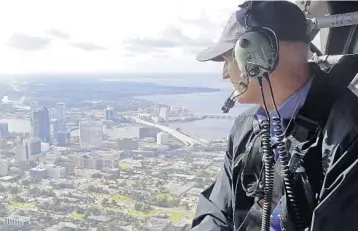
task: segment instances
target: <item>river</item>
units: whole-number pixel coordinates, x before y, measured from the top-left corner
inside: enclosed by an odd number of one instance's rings
[[[200,114],[221,114],[221,108],[226,99],[231,93],[231,85],[226,81],[221,80],[219,76],[213,75],[196,75],[188,77],[179,75],[166,78],[165,77],[139,78],[135,80],[141,82],[155,82],[159,84],[174,86],[203,86],[219,88],[221,91],[209,93],[197,93],[177,95],[156,95],[141,97],[137,97],[160,103],[187,108],[190,112]],[[201,120],[171,124],[168,126],[175,128],[180,128],[184,133],[194,137],[195,138],[222,138],[227,137],[234,121],[226,119],[207,119]],[[9,131],[26,133],[31,131],[30,121],[23,119],[3,119],[0,121],[9,122]],[[134,137],[138,135],[138,126],[131,126],[124,128],[117,128],[104,131],[113,138]],[[237,105],[230,111],[230,114],[237,115],[247,108],[249,106]],[[74,136],[78,136],[78,131],[74,131],[71,135]],[[117,81],[126,81],[126,79],[120,79]]]

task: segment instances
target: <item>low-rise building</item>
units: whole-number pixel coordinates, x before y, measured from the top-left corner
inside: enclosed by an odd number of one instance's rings
[[[103,171],[103,170],[108,169],[118,168],[119,159],[120,153],[106,152],[90,152],[92,153],[87,153],[79,156],[77,155],[73,155],[69,156],[69,159],[75,163],[77,167],[91,169],[95,169]]]
[[[4,220],[5,224],[11,226],[18,226],[22,227],[25,226],[30,225],[30,218],[28,217],[16,215],[10,215],[12,216],[5,217]]]

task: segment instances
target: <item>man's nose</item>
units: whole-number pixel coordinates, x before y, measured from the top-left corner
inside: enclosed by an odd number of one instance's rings
[[[223,67],[223,74],[222,72],[223,78],[223,79],[227,79],[231,77],[230,76],[228,70],[228,63],[226,60]]]

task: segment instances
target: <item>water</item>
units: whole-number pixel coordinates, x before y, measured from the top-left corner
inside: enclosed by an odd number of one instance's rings
[[[187,108],[191,113],[198,114],[222,114],[221,108],[227,98],[232,92],[232,87],[230,82],[221,79],[219,75],[209,74],[207,75],[198,75],[190,76],[190,78],[184,76],[180,76],[167,78],[149,78],[137,79],[140,81],[155,82],[159,84],[174,86],[194,86],[219,88],[221,91],[209,93],[197,93],[177,95],[156,95],[137,97],[163,104]],[[227,137],[233,124],[234,120],[214,119],[207,119],[196,121],[170,124],[169,126],[175,128],[180,128],[184,133],[194,137],[195,138],[218,138],[218,139]],[[235,107],[231,109],[229,114],[235,115],[239,114],[250,106],[239,105],[235,105]]]
[[[23,133],[30,133],[31,129],[31,125],[30,120],[24,119],[1,119],[0,121],[8,123],[9,129],[10,132]]]
[[[104,128],[104,134],[106,134],[112,139],[131,138],[133,138],[138,137],[139,133],[139,128],[142,126],[138,125],[129,125],[125,127],[114,128],[110,129]],[[78,129],[71,132],[71,137],[79,136],[79,131]]]
[[[204,74],[189,75],[182,74],[167,76],[163,75],[143,76],[136,77],[135,81],[142,82],[153,82],[164,85],[173,86],[195,86],[193,87],[201,86],[219,88],[221,91],[209,93],[197,93],[177,95],[157,95],[138,97],[144,99],[160,103],[174,106],[178,106],[186,108],[191,112],[195,114],[222,114],[221,108],[225,101],[232,91],[232,87],[230,82],[221,79],[219,75],[212,74],[202,75]],[[180,128],[184,133],[197,138],[222,138],[227,137],[233,124],[234,120],[220,119],[206,119],[202,120],[179,123],[173,123],[168,126],[175,128]],[[3,119],[2,121],[9,123],[9,130],[13,132],[20,132],[27,133],[31,131],[30,121],[25,119]],[[130,127],[128,128],[117,128],[104,131],[113,138],[135,137],[138,133],[138,127]],[[237,115],[249,107],[248,106],[240,105],[236,105],[230,112],[229,114]],[[122,77],[119,79],[111,79],[111,81],[133,81],[133,76],[128,79]],[[71,135],[78,136],[78,131],[74,131]]]
[[[233,120],[221,119],[204,119],[206,120],[201,120],[193,121],[185,123],[173,123],[168,126],[174,128],[180,128],[182,132],[194,138],[201,139],[218,139],[227,138],[229,134],[229,132],[234,121]]]

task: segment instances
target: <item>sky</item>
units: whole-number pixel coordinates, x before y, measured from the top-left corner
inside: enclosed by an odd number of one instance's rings
[[[196,54],[217,40],[231,13],[236,10],[239,0],[227,0],[223,1],[213,0],[78,0],[13,0],[0,2],[0,74],[48,73],[121,72],[215,72],[222,71],[218,64],[203,64],[195,60]]]
[[[211,62],[202,64],[195,59],[196,54],[217,41],[229,17],[236,9],[240,0],[122,0],[13,0],[0,2],[0,74],[73,73],[102,73],[106,72],[163,73],[170,72],[174,73],[221,72],[221,64]]]

